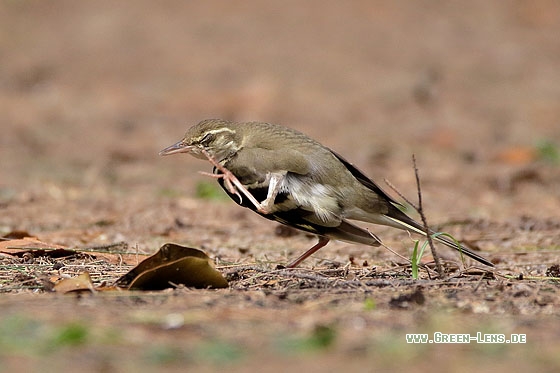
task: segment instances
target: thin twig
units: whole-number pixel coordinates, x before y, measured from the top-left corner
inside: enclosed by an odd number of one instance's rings
[[[405,196],[387,179],[384,179],[384,181],[394,192],[398,194],[400,198],[401,198],[409,205],[413,207],[413,209],[417,211],[418,209],[418,207]]]
[[[435,248],[430,232],[429,226],[427,220],[423,211],[422,198],[421,188],[420,183],[419,172],[417,166],[415,155],[413,153],[412,158],[416,181],[418,196],[418,205],[416,209],[420,216],[425,230],[426,235],[436,266],[437,271],[441,278],[445,278],[445,273],[442,266],[440,258]]]
[[[418,205],[417,205],[411,201],[405,196],[390,182],[386,179],[384,179],[385,183],[419,214],[421,218],[428,243],[430,247],[436,266],[437,271],[439,275],[442,279],[446,277],[438,254],[437,253],[431,236],[429,227],[427,223],[427,220],[423,211],[422,200],[422,196],[420,184],[419,172],[417,167],[415,155],[412,155],[413,166],[415,174],[418,196]]]

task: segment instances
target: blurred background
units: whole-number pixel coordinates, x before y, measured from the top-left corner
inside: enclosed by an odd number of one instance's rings
[[[90,202],[89,215],[113,206],[139,204],[167,195],[192,196],[197,182],[204,179],[196,170],[209,171],[211,166],[185,156],[158,158],[157,151],[181,138],[185,130],[205,117],[274,122],[301,130],[342,154],[376,180],[389,179],[407,195],[416,196],[410,156],[417,154],[428,208],[435,221],[465,217],[505,219],[513,215],[555,216],[560,203],[558,144],[560,140],[560,2],[552,0],[524,1],[483,1],[457,1],[295,1],[271,2],[249,1],[137,1],[132,4],[108,1],[2,1],[0,7],[0,206],[6,209],[1,222],[4,231],[32,222],[39,231],[72,225],[64,208],[72,201]],[[41,202],[58,204],[36,210]],[[57,220],[47,228],[48,219]]]

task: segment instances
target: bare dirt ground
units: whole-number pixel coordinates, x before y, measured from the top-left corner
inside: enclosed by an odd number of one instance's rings
[[[255,1],[157,2],[2,1],[0,8],[0,234],[21,230],[47,242],[81,250],[85,253],[67,258],[0,256],[0,371],[52,371],[72,368],[84,371],[225,370],[285,371],[298,368],[313,371],[365,371],[407,369],[439,371],[558,371],[560,364],[560,290],[556,266],[560,263],[560,5],[553,0],[526,1],[414,2],[405,1],[283,2],[273,5]],[[210,181],[196,171],[210,171],[210,165],[186,156],[158,158],[157,151],[179,139],[188,126],[209,117],[275,122],[301,130],[344,155],[382,185],[385,177],[412,199],[416,192],[410,158],[414,152],[419,162],[426,216],[433,225],[469,243],[497,264],[492,276],[473,262],[464,267],[453,252],[439,248],[448,265],[449,279],[430,279],[424,270],[415,281],[406,261],[385,250],[333,242],[294,271],[275,269],[315,243],[304,234],[292,235],[226,199],[202,192]],[[95,283],[112,282],[167,241],[204,249],[230,281],[228,290],[173,289],[160,292],[106,292],[78,297],[47,292],[44,279],[89,271]],[[406,344],[406,333],[439,333],[526,335],[526,343]],[[409,256],[414,243],[407,235],[389,228],[369,227],[401,255]],[[135,254],[120,261],[106,261],[100,251],[104,249]],[[123,242],[117,249],[103,246]]]

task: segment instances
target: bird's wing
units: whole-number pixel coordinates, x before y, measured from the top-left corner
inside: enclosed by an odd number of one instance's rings
[[[339,221],[337,225],[324,225],[318,217],[311,211],[300,208],[297,208],[286,211],[280,211],[272,214],[260,215],[266,218],[286,225],[321,236],[325,236],[334,239],[349,242],[363,244],[371,246],[379,246],[381,241],[374,235],[368,231],[353,224],[343,219]]]
[[[237,176],[238,169],[244,168],[246,171],[255,175],[262,175],[263,179],[269,173],[292,173],[302,175],[306,175],[311,171],[312,167],[308,158],[302,153],[296,150],[283,148],[281,152],[273,150],[261,148],[244,148],[237,153],[236,157],[227,162],[226,167]],[[251,165],[249,169],[246,165]]]
[[[425,228],[420,224],[401,211],[398,207],[403,206],[387,194],[377,185],[362,172],[335,152],[331,152],[342,162],[355,178],[368,188],[387,201],[388,212],[384,214],[383,218],[381,221],[377,216],[375,223],[391,226],[401,229],[411,231],[420,234],[425,234]],[[454,249],[467,256],[471,257],[479,262],[489,266],[494,266],[492,262],[474,252],[460,243],[457,243],[444,236],[439,235],[435,235],[435,239],[449,247]],[[436,233],[430,230],[428,233],[433,236]],[[358,220],[368,221],[368,219],[360,219]],[[382,220],[387,220],[384,222]]]
[[[390,196],[383,190],[372,180],[368,177],[351,163],[349,162],[340,155],[334,151],[330,150],[335,157],[342,162],[347,169],[359,182],[375,193],[389,202],[393,204],[398,206],[402,206],[402,204],[398,202]]]

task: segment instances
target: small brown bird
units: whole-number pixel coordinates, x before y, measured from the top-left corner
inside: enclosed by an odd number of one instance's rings
[[[381,241],[368,231],[349,222],[353,220],[389,226],[425,235],[424,227],[399,210],[400,204],[388,195],[376,184],[363,173],[335,152],[296,130],[273,124],[258,122],[237,123],[218,119],[209,119],[201,122],[189,129],[182,140],[160,151],[160,156],[185,152],[201,159],[208,159],[214,166],[213,174],[230,197],[240,205],[251,209],[266,218],[319,236],[319,242],[287,266],[295,267],[333,239],[379,247]],[[434,239],[488,266],[494,266],[490,261],[444,236],[436,235]]]

